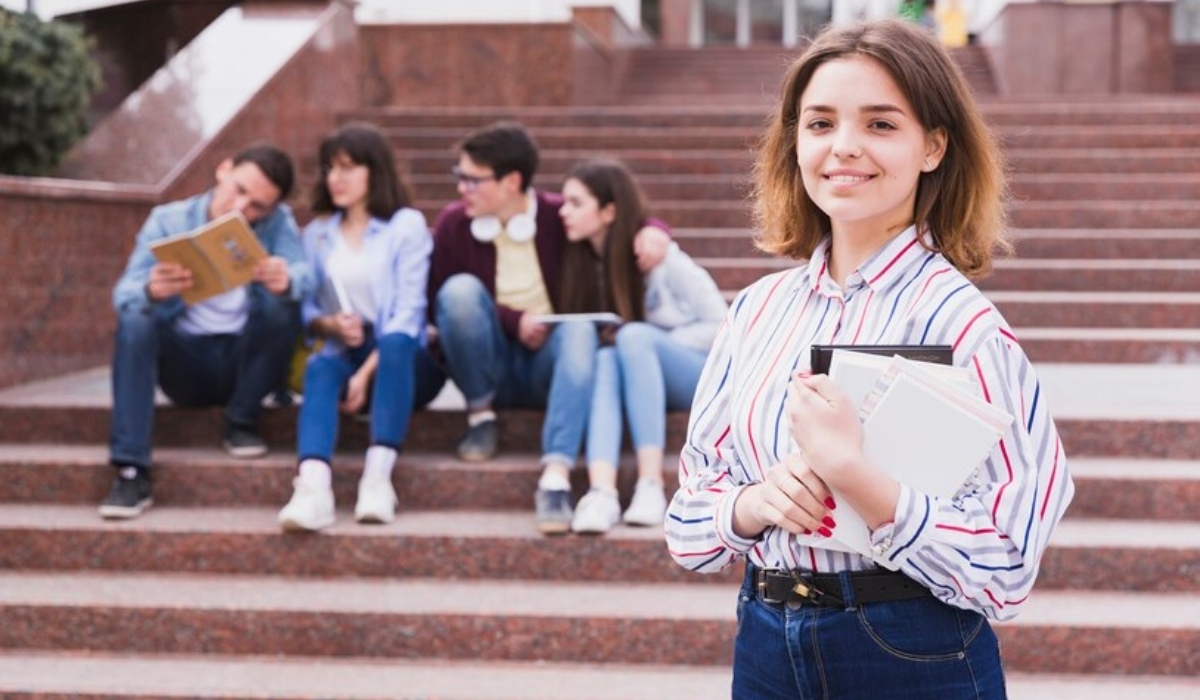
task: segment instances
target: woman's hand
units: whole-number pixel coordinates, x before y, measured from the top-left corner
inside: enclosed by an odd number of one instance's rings
[[[836,506],[832,493],[823,480],[811,470],[800,453],[793,453],[767,471],[765,482],[752,485],[743,490],[734,505],[733,529],[740,537],[755,538],[770,526],[779,527],[790,533],[807,535],[815,533],[829,537],[837,523],[830,513]]]
[[[355,348],[361,346],[365,339],[363,319],[357,313],[340,312],[325,317],[325,325],[326,335],[337,338],[346,348]]]
[[[789,386],[786,411],[792,434],[811,468],[826,482],[841,489],[841,480],[845,472],[863,464],[863,431],[855,408],[847,396],[828,376],[801,373],[794,376]]]
[[[367,399],[371,373],[360,371],[352,375],[348,382],[345,397],[339,406],[344,413],[351,414],[359,412],[365,404]]]

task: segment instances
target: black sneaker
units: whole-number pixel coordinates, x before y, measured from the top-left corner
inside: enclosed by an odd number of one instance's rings
[[[565,534],[570,530],[573,514],[570,492],[566,490],[558,490],[538,489],[535,495],[535,519],[537,529],[544,534],[550,535]]]
[[[148,470],[131,466],[119,467],[106,499],[99,508],[100,517],[107,519],[129,519],[137,517],[153,504],[151,481]]]
[[[222,446],[230,455],[240,458],[254,458],[263,456],[268,452],[266,442],[254,430],[237,426],[227,426]]]
[[[494,456],[497,450],[498,436],[498,428],[496,420],[489,420],[470,427],[465,435],[456,446],[457,453],[460,459],[470,462],[477,462],[487,460]]]

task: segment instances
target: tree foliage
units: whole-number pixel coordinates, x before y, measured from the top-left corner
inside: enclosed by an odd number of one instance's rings
[[[19,175],[44,175],[50,172],[69,148],[87,131],[86,116],[91,96],[100,86],[100,72],[89,52],[89,42],[81,28],[61,21],[44,22],[31,13],[16,13],[0,8],[0,172]]]

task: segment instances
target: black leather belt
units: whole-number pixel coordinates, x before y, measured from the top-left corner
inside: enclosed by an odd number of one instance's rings
[[[753,572],[756,594],[765,602],[778,604],[789,603],[812,604],[833,607],[844,608],[846,604],[842,596],[842,584],[838,574],[804,574],[794,571],[754,568]],[[883,570],[852,572],[849,579],[856,603],[887,602],[920,598],[932,595],[930,591],[902,573]]]

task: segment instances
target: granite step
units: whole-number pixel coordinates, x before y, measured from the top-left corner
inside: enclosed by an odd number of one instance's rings
[[[112,654],[19,651],[0,653],[0,694],[11,700],[147,700],[154,698],[190,697],[199,700],[222,700],[234,697],[253,697],[268,700],[297,700],[315,697],[335,697],[350,700],[524,700],[662,700],[666,698],[717,700],[728,697],[732,671],[726,667],[684,667],[620,664],[579,664],[418,660],[326,659],[208,655]],[[1114,700],[1135,697],[1141,700],[1178,700],[1200,692],[1200,680],[1175,677],[1006,673],[1006,685],[1010,700]]]
[[[1092,149],[1008,149],[1004,153],[1014,174],[1089,174],[1118,172],[1155,175],[1200,173],[1200,148]],[[578,147],[553,149],[541,148],[538,165],[543,172],[566,172],[579,161],[602,157],[619,157],[639,176],[661,173],[669,174],[702,173],[742,176],[749,174],[755,157],[752,148],[719,149],[706,145],[693,149],[668,149],[655,145],[637,149],[628,145],[611,148],[602,148],[593,144],[584,144]],[[456,160],[454,153],[446,147],[427,147],[417,146],[397,150],[399,166],[406,173],[439,175],[447,173]],[[301,169],[306,173],[316,170],[314,165]]]
[[[1125,202],[1079,200],[1072,202],[1022,202],[1013,204],[1009,210],[1011,225],[1018,228],[1090,228],[1102,229],[1157,228],[1194,229],[1200,226],[1200,201],[1180,201],[1172,200]],[[652,213],[677,228],[745,228],[751,225],[751,209],[749,201],[730,200],[697,202],[674,200],[661,200],[653,203]],[[416,205],[432,223],[448,201],[418,198]]]
[[[1037,371],[1051,403],[1062,438],[1070,456],[1200,459],[1200,405],[1194,400],[1200,393],[1200,365],[1114,364],[1081,364],[1041,362]],[[0,390],[0,444],[107,445],[110,401],[108,367],[102,367]],[[209,447],[216,444],[222,427],[219,409],[184,409],[163,405],[156,411],[155,434],[159,447]],[[430,451],[448,454],[463,430],[463,418],[458,410],[420,410],[414,414],[405,449],[415,452]],[[501,411],[501,454],[530,454],[538,450],[542,412],[526,410]],[[295,443],[295,409],[271,409],[264,411],[262,426],[264,437],[276,448],[290,449]],[[340,444],[346,451],[358,451],[367,445],[367,426],[358,420],[344,419]],[[686,412],[670,412],[667,421],[667,449],[680,449],[686,429]]]
[[[988,290],[986,294],[996,305],[1009,323],[1018,327],[1058,327],[1103,330],[1097,326],[1102,322],[1105,329],[1121,328],[1134,331],[1156,329],[1186,331],[1200,329],[1200,294],[1193,292],[1162,292],[1026,291]]]
[[[1042,175],[1016,175],[1009,179],[1012,196],[1018,201],[1028,200],[1061,201],[1104,199],[1123,201],[1183,200],[1200,198],[1200,174],[1157,174],[1110,176],[1109,175],[1055,174]],[[648,174],[638,176],[639,183],[651,203],[661,200],[745,200],[751,195],[752,181],[746,173],[723,173],[719,174]],[[459,197],[454,180],[448,173],[414,175],[410,182],[422,198],[452,201]],[[548,170],[538,173],[538,182],[555,190],[565,179],[566,171]]]
[[[996,259],[991,274],[976,283],[985,292],[991,290],[1109,292],[1154,292],[1191,293],[1200,292],[1200,258],[1183,260],[1167,259],[1098,259],[1094,258],[1058,259]],[[796,261],[774,258],[696,258],[696,262],[708,270],[721,289],[738,289],[748,286],[766,275],[796,267]]]
[[[502,661],[727,665],[731,658],[736,585],[708,585],[499,581],[304,579],[258,576],[0,572],[0,648],[43,651],[277,655]],[[1195,595],[1071,590],[1035,592],[1015,621],[997,625],[1007,670],[1030,673],[1090,673],[1195,677],[1200,671],[1200,660],[1194,652],[1200,642],[1200,599]]]
[[[523,106],[519,108],[499,106],[418,107],[392,106],[349,110],[338,116],[341,123],[366,119],[382,127],[452,127],[471,129],[502,120],[518,120],[532,129],[545,126],[745,126],[761,127],[765,112],[759,105],[679,105],[670,110],[644,106],[615,104],[596,106]],[[1193,97],[1164,97],[1153,100],[1087,102],[1070,100],[1006,102],[985,101],[980,104],[983,114],[989,125],[1010,127],[1037,126],[1193,126],[1200,111],[1200,99]]]
[[[335,578],[398,578],[437,575],[445,579],[737,585],[742,567],[703,577],[684,570],[668,558],[661,529],[619,526],[603,537],[583,536],[545,537],[535,530],[530,504],[522,511],[427,511],[403,509],[394,523],[371,527],[353,523],[349,500],[342,500],[338,524],[318,535],[281,533],[275,518],[283,499],[271,507],[155,507],[135,521],[105,522],[97,516],[94,505],[0,505],[0,569],[54,572],[110,571],[115,572],[270,575]],[[1196,594],[1200,592],[1200,522],[1194,512],[1191,521],[1089,519],[1073,517],[1071,511],[1055,532],[1054,544],[1044,555],[1038,590],[1061,590],[1081,587],[1085,579],[1090,590]]]
[[[343,700],[629,700],[661,700],[668,697],[713,700],[728,698],[731,675],[729,667],[617,664],[346,658],[315,659],[304,657],[141,654],[110,654],[20,651],[0,653],[0,695],[9,700],[144,700],[185,697],[197,700],[222,700],[251,697],[266,700],[297,700],[315,698],[339,698]],[[1144,685],[1150,690],[1140,698],[1155,700],[1181,682],[1167,678],[1118,679],[1118,683]],[[1028,682],[1032,693],[1046,680],[1039,678],[1010,678],[1010,697],[1020,700],[1019,689]],[[1069,687],[1079,687],[1085,679],[1068,679]]]
[[[763,126],[601,126],[581,127],[556,125],[540,127],[535,136],[540,148],[551,149],[576,148],[598,148],[618,150],[626,148],[754,148],[763,132]],[[1200,141],[1200,126],[1115,125],[1111,126],[999,126],[991,129],[1005,149],[1092,149],[1195,148]],[[388,127],[383,131],[399,154],[415,148],[436,148],[451,149],[464,135],[462,128],[431,127]]]
[[[1027,355],[1036,363],[1124,364],[1193,365],[1200,361],[1200,328],[1130,328],[1030,327],[1015,327],[1014,331]]]
[[[501,456],[482,463],[465,463],[447,454],[406,452],[399,457],[394,480],[403,511],[524,511],[530,508],[540,469],[535,453]],[[1078,458],[1068,451],[1068,458],[1079,489],[1071,509],[1072,516],[1129,519],[1182,520],[1199,516],[1193,505],[1200,502],[1200,461],[1179,460]],[[215,447],[173,448],[155,450],[156,503],[174,507],[282,507],[291,493],[296,461],[294,452],[280,451],[256,460],[234,460]],[[100,446],[5,444],[0,454],[0,504],[96,505],[106,496],[112,475],[107,463],[107,448]],[[339,453],[334,459],[334,488],[336,503],[353,504],[362,465],[362,453]],[[618,485],[622,505],[628,504],[637,474],[631,455],[625,455],[620,466]],[[574,496],[581,497],[587,490],[586,469],[579,468],[572,473]],[[663,471],[668,494],[678,489],[677,472],[673,465]]]
[[[1200,229],[1140,229],[1118,230],[1070,229],[1016,229],[1010,232],[1016,258],[1038,259],[1061,258],[1134,259],[1148,258],[1171,259],[1200,259]],[[718,258],[769,257],[754,246],[756,231],[751,228],[672,228],[672,237],[693,257]]]

